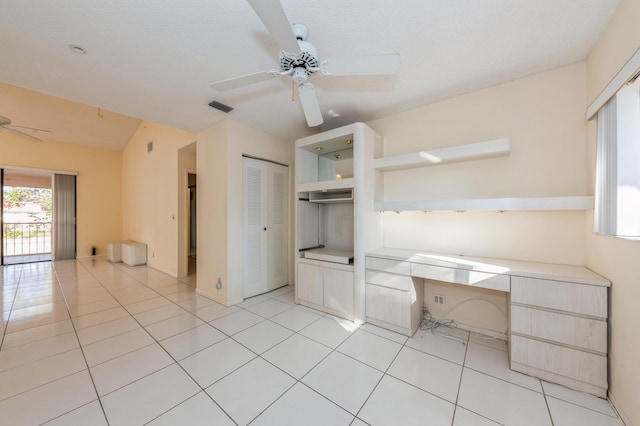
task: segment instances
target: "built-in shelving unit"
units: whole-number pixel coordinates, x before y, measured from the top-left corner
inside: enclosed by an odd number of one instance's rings
[[[381,201],[380,182],[382,173],[373,167],[373,159],[382,153],[381,139],[372,129],[360,122],[297,140],[296,147],[296,302],[317,309],[361,323],[365,321],[365,267],[364,252],[382,246],[382,217],[374,208],[375,203]]]
[[[571,211],[592,210],[594,206],[594,200],[592,196],[565,196],[563,197],[517,197],[456,199],[417,201],[382,201],[375,204],[376,211],[468,211],[473,210],[490,211]],[[509,140],[505,138],[496,139],[399,155],[374,159],[373,164],[374,168],[384,172],[388,172],[467,161],[502,157],[510,155],[511,149]]]

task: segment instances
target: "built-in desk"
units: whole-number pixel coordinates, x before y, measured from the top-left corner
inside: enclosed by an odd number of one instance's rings
[[[409,250],[383,248],[366,253],[366,321],[411,336],[420,324],[424,299],[424,279],[508,292],[510,364],[512,369],[575,389],[602,396],[607,392],[607,290],[611,282],[584,267],[428,253]]]

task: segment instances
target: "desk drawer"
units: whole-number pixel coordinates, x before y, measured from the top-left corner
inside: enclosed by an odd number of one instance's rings
[[[511,331],[518,334],[522,334],[556,342],[562,345],[568,345],[605,354],[607,353],[607,323],[603,320],[584,318],[521,306],[511,305]]]
[[[367,269],[365,272],[366,282],[367,283],[395,289],[405,291],[409,291],[413,284],[411,276],[394,274]]]
[[[411,264],[410,262],[394,260],[378,258],[374,257],[366,257],[366,269],[372,269],[380,271],[388,272],[405,275],[411,275]]]
[[[511,302],[541,307],[600,318],[607,318],[607,288],[598,286],[565,282],[514,276],[512,282]]]
[[[434,280],[471,286],[497,290],[506,292],[510,292],[510,276],[469,270],[450,268],[425,264],[411,263],[411,275],[418,277]]]
[[[607,388],[607,356],[598,355],[519,336],[512,334],[510,343],[511,357],[511,362],[520,364],[562,376],[585,383],[600,387]]]

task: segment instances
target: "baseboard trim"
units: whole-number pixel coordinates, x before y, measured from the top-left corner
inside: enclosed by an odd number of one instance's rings
[[[147,263],[147,266],[158,271],[166,274],[172,277],[177,279],[178,277],[177,272],[169,271],[163,269],[151,264]]]
[[[632,424],[631,420],[626,416],[624,412],[620,407],[615,397],[611,391],[612,390],[609,390],[608,395],[608,399],[612,405],[614,409],[623,422],[628,426],[631,426]]]

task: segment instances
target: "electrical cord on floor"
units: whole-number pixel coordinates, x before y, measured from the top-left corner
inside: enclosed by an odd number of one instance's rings
[[[426,330],[431,330],[432,334],[437,334],[443,337],[451,339],[466,344],[466,341],[450,334],[441,333],[437,332],[438,329],[443,327],[449,329],[457,329],[458,327],[455,321],[436,318],[429,313],[427,307],[423,306],[423,318],[419,329]],[[506,322],[508,322],[506,314],[498,305],[491,301],[479,298],[470,298],[459,302],[442,315],[444,319],[460,306],[471,301],[479,301],[491,304],[503,314]],[[476,335],[475,337],[479,339],[494,340],[502,337],[508,332],[508,324],[504,331],[497,335],[484,337]]]

